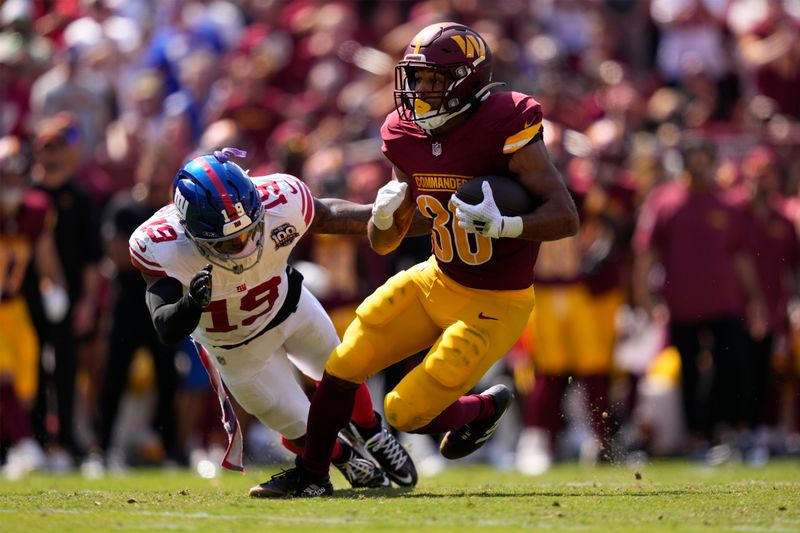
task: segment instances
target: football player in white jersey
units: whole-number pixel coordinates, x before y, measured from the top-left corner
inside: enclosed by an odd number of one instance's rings
[[[141,271],[147,282],[146,300],[156,329],[164,342],[175,343],[190,334],[200,344],[229,391],[245,410],[282,435],[285,446],[297,454],[304,446],[309,400],[295,376],[295,369],[319,382],[330,353],[340,342],[332,323],[318,300],[302,285],[302,276],[287,264],[289,254],[304,233],[365,234],[372,207],[342,200],[315,198],[304,183],[289,174],[275,174],[252,178],[229,158],[245,154],[229,148],[189,160],[174,177],[173,202],[158,211],[132,234],[129,242],[132,263]],[[332,459],[353,487],[387,487],[393,479],[398,485],[413,486],[418,478],[411,458],[374,413],[368,389],[363,386],[352,419],[358,435],[371,442],[370,453],[383,470],[366,457],[360,445],[340,438]],[[251,488],[249,496],[265,496],[260,485]]]

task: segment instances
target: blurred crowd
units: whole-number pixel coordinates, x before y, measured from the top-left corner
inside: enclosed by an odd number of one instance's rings
[[[740,458],[758,465],[776,455],[800,453],[800,308],[797,280],[800,206],[800,3],[793,0],[240,0],[5,0],[0,7],[0,444],[8,477],[33,469],[122,468],[129,464],[196,464],[225,445],[215,398],[190,343],[170,348],[158,343],[143,302],[144,283],[127,258],[129,233],[169,200],[173,174],[188,157],[230,145],[246,150],[251,175],[282,171],[301,177],[317,196],[334,196],[368,204],[391,173],[380,152],[380,125],[393,108],[394,64],[418,29],[442,19],[466,23],[486,37],[494,56],[494,80],[535,97],[543,106],[545,143],[575,197],[583,220],[577,237],[542,245],[536,271],[537,306],[525,336],[495,371],[517,386],[517,417],[484,459],[534,475],[560,460],[621,461],[652,456],[686,456],[713,463]],[[430,255],[428,238],[409,239],[391,256],[373,254],[364,238],[309,236],[293,259],[342,332],[357,303],[390,275]],[[250,459],[284,458],[257,423],[251,423]],[[411,359],[372,384],[390,383],[417,361]]]

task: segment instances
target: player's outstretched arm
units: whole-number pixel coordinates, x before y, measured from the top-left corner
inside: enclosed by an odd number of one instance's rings
[[[321,234],[356,235],[365,235],[367,231],[367,223],[371,215],[372,206],[368,204],[357,204],[346,200],[333,198],[315,198],[315,216],[308,231]]]
[[[203,310],[211,301],[212,286],[211,265],[207,265],[204,269],[196,273],[192,279],[187,293],[183,295],[183,287],[180,281],[171,277],[154,277],[143,275],[147,283],[146,302],[155,328],[162,342],[166,344],[176,344],[194,331],[198,324]]]
[[[366,235],[369,221],[372,215],[373,208],[372,204],[357,204],[346,200],[330,198],[315,198],[315,216],[309,231],[322,234],[359,235]],[[417,210],[412,217],[412,222],[406,236],[410,237],[430,234],[431,228],[431,220],[427,218]]]
[[[509,163],[509,169],[519,176],[520,182],[533,196],[543,201],[532,213],[522,216],[522,232],[517,238],[539,241],[556,240],[576,234],[579,226],[579,219],[576,207],[559,172],[552,163],[543,141],[540,140],[526,146],[515,153]]]

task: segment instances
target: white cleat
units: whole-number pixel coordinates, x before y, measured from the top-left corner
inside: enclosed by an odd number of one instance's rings
[[[518,470],[525,475],[534,476],[538,476],[544,474],[552,466],[552,454],[550,450],[550,436],[548,431],[542,428],[530,427],[523,430],[519,438],[517,447],[516,464]]]

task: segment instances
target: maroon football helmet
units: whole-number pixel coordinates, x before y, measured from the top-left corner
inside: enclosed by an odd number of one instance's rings
[[[486,42],[477,32],[461,24],[450,22],[431,24],[419,32],[407,47],[404,57],[395,67],[395,105],[401,119],[414,122],[427,131],[440,127],[449,119],[465,111],[475,102],[483,98],[491,87],[498,84],[491,84],[491,52]],[[415,69],[425,69],[441,76],[445,82],[432,90],[416,91]],[[438,110],[432,107],[431,102],[439,102]]]

